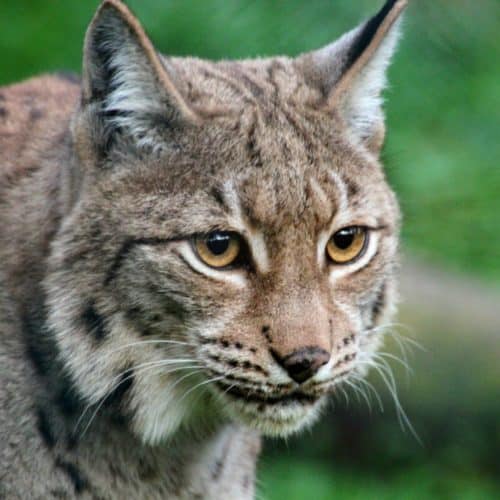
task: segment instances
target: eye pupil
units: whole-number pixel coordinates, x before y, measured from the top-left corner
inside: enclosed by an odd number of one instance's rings
[[[341,229],[334,233],[328,243],[326,248],[327,254],[331,261],[337,264],[345,264],[353,261],[361,255],[366,247],[366,243],[368,240],[368,234],[366,228],[359,226],[349,226]]]
[[[238,234],[232,232],[214,231],[205,235],[201,235],[193,241],[194,247],[197,254],[201,261],[210,266],[216,268],[223,268],[235,263],[239,255],[242,248],[241,239]]]
[[[225,233],[220,233],[214,232],[209,235],[206,240],[206,245],[209,250],[215,255],[221,255],[225,253],[228,249],[230,241],[230,236]]]
[[[334,242],[337,247],[343,250],[349,248],[352,244],[354,240],[355,234],[355,228],[347,228],[339,231],[333,236]]]

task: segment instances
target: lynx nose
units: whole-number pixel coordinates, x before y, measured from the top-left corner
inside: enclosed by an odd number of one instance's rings
[[[273,350],[272,353],[274,358],[288,373],[291,378],[298,383],[302,383],[316,374],[320,367],[328,363],[330,357],[330,353],[323,349],[318,347],[307,347],[298,350],[286,356],[282,357]]]

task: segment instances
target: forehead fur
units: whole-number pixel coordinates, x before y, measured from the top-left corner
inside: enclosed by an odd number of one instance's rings
[[[335,112],[321,109],[316,105],[321,97],[317,91],[307,85],[301,72],[296,70],[293,59],[281,58],[213,63],[191,58],[164,58],[165,64],[176,79],[176,84],[199,115],[204,118],[202,122],[170,130],[165,138],[166,144],[161,155],[142,155],[138,160],[134,150],[121,151],[119,163],[139,165],[140,169],[131,171],[115,163],[116,177],[133,178],[127,185],[132,192],[153,191],[158,194],[185,193],[206,205],[227,205],[226,196],[236,196],[238,204],[249,225],[281,227],[293,223],[297,217],[310,214],[315,225],[324,225],[339,207],[339,190],[346,189],[350,202],[358,200],[368,208],[380,209],[380,195],[387,196],[384,176],[378,160],[347,135],[341,119]]]

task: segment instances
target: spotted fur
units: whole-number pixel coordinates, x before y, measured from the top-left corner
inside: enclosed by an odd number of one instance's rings
[[[330,392],[349,377],[363,375],[381,338],[372,333],[387,320],[394,306],[399,220],[398,206],[378,159],[384,133],[381,99],[386,69],[397,41],[404,0],[389,0],[376,16],[327,47],[298,57],[215,62],[159,55],[129,9],[118,0],[104,0],[86,34],[82,80],[63,74],[43,76],[0,89],[0,494],[8,498],[102,498],[242,499],[254,497],[253,479],[260,434],[285,436],[313,424]],[[221,270],[208,267],[193,250],[192,238],[216,229],[239,233],[245,245],[241,266]],[[337,265],[326,259],[326,243],[337,230],[354,224],[369,227],[369,241],[359,258],[349,265]]]

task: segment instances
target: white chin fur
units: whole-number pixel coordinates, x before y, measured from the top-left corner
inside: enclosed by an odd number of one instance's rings
[[[180,379],[164,380],[160,377],[150,376],[137,381],[132,401],[133,413],[133,430],[146,443],[150,445],[157,445],[169,439],[182,429],[188,429],[192,432],[203,432],[203,428],[209,427],[217,418],[214,414],[214,410],[208,398],[204,397],[205,391],[201,387],[199,391],[191,391],[193,385],[189,385],[189,376],[185,378],[185,383],[179,383]],[[198,384],[194,382],[194,387]]]

